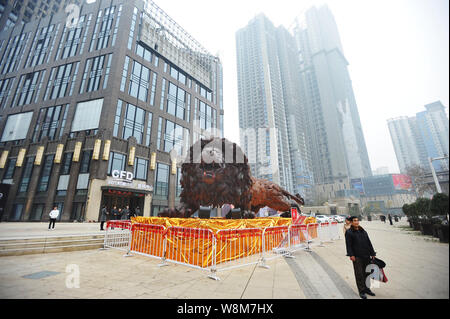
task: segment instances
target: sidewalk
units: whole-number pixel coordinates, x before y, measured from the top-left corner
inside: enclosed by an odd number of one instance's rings
[[[54,230],[48,232],[48,222],[0,222],[0,240],[5,239],[25,238],[40,237],[72,235],[91,234],[103,234],[104,232],[100,230],[100,223],[62,223],[56,222]],[[106,228],[106,222],[104,227]]]
[[[206,272],[180,265],[172,264],[165,267],[158,267],[160,260],[142,256],[123,257],[123,252],[112,250],[93,250],[37,255],[0,257],[0,298],[144,298],[219,299],[240,298],[267,299],[290,298],[298,299],[311,298],[349,299],[358,298],[352,265],[345,253],[345,241],[341,239],[321,247],[313,246],[313,252],[297,251],[294,259],[280,258],[268,261],[269,270],[254,265],[217,273],[221,281],[215,281],[208,278]],[[392,226],[377,221],[360,223],[368,232],[378,256],[387,263],[386,272],[389,282],[371,290],[378,295],[369,299],[394,298],[449,298],[449,245],[425,240],[420,236],[411,234],[395,226],[406,224],[403,221]],[[21,232],[29,228],[38,233],[57,233],[39,229],[47,226],[43,223],[11,225],[1,223],[0,228],[1,234],[15,235],[12,230],[17,228]],[[55,226],[61,230],[69,232],[95,231],[99,224],[69,224],[65,227],[62,223]],[[79,269],[79,288],[70,288],[66,284],[74,273],[74,269]]]

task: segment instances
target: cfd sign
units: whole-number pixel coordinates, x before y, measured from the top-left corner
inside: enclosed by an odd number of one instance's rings
[[[134,175],[132,172],[122,171],[117,170],[113,170],[112,173],[112,177],[116,179],[120,179],[124,181],[132,183],[131,182],[133,181]]]

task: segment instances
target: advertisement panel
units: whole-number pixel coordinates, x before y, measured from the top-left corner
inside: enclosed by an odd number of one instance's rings
[[[402,174],[393,174],[392,176],[394,188],[397,190],[404,190],[411,191],[413,187],[412,184],[412,180],[410,176]]]
[[[351,179],[350,184],[351,182],[351,188],[359,191],[360,194],[365,194],[363,185],[362,180],[361,178],[357,178],[355,179]]]

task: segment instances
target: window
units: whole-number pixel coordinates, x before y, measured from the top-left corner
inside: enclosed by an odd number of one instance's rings
[[[13,207],[12,213],[10,215],[8,220],[11,221],[17,221],[21,220],[23,210],[24,206],[24,204],[15,204]]]
[[[32,206],[32,209],[29,220],[32,221],[39,221],[41,220],[45,205],[43,204],[36,204]]]
[[[120,124],[122,108],[122,104],[123,104],[122,100],[119,99],[118,101],[115,118],[114,122],[113,135],[113,136],[118,137],[118,135]]]
[[[152,205],[152,216],[157,217],[159,213],[163,211],[167,208],[166,206]]]
[[[152,83],[151,88],[150,105],[154,106],[155,100],[156,89],[157,83],[157,73],[154,73],[153,71]],[[1,100],[0,102],[1,103]],[[1,104],[0,105],[1,107]]]
[[[150,77],[150,70],[146,67],[139,63],[133,60],[133,66],[132,73],[130,77],[129,94],[130,95],[139,99],[145,102],[147,102],[148,93]]]
[[[164,151],[169,153],[172,149],[176,149],[178,155],[183,155],[187,151],[189,142],[189,130],[183,127],[168,120],[166,120],[164,139]]]
[[[183,120],[187,120],[186,108],[185,104],[186,98],[186,92],[182,89],[173,84],[174,83],[169,82],[169,87],[167,107],[167,112],[172,115],[177,117]]]
[[[86,63],[82,81],[80,88],[80,93],[96,91],[99,90],[102,77],[104,78],[103,88],[106,88],[110,70],[112,54],[108,54],[92,58],[87,60]]]
[[[15,96],[13,101],[11,105],[14,106],[20,106],[37,102],[37,100],[42,84],[42,82],[45,76],[45,70],[41,70],[43,71],[38,71],[22,75],[20,78],[18,87],[17,87]]]
[[[131,25],[128,42],[128,49],[130,50],[132,49],[132,45],[134,36],[135,29],[137,16],[138,12],[138,10],[135,6],[133,13]]]
[[[136,157],[135,159],[134,168],[134,178],[140,180],[147,180],[148,162],[148,160]]]
[[[17,159],[15,158],[11,158],[7,160],[9,161],[8,162],[5,167],[6,167],[5,172],[3,178],[4,179],[12,179],[14,174],[15,166]]]
[[[112,152],[110,152],[110,156],[108,166],[108,175],[112,175],[112,171],[117,170],[121,171],[125,170],[126,160],[126,156],[123,154]]]
[[[145,145],[148,146],[150,146],[151,137],[152,121],[152,113],[148,112],[148,121],[147,126],[146,141]]]
[[[86,150],[82,152],[82,155],[80,165],[80,173],[89,173],[89,171],[92,155],[93,150]]]
[[[142,144],[144,131],[145,112],[144,110],[131,104],[127,103],[126,106],[125,116],[124,120],[123,139],[127,139],[131,136],[134,136],[139,144]]]
[[[31,49],[28,55],[27,61],[26,63],[27,67],[33,67],[42,63],[47,62],[52,52],[56,34],[57,34],[59,27],[59,23],[55,29],[55,25],[46,26],[41,28],[36,32]],[[45,61],[46,56],[47,60]]]
[[[87,130],[98,129],[103,103],[103,98],[99,99],[83,102],[78,103],[77,106],[72,124],[71,132],[82,131]]]
[[[120,89],[123,92],[125,92],[125,87],[128,73],[128,69],[130,61],[130,58],[127,56],[126,55],[123,68],[121,84]]]
[[[82,49],[83,49],[86,37],[86,33],[90,23],[91,19],[91,14],[87,20],[85,15],[79,17],[77,24],[72,26],[70,29],[64,26],[63,33],[58,50],[56,54],[56,59],[60,58],[63,59],[77,55],[78,48],[80,48],[80,56],[82,53]],[[82,33],[84,28],[84,34]]]
[[[141,57],[145,60],[150,63],[152,63],[153,55],[151,51],[139,43],[138,43],[136,47],[136,54]]]
[[[7,119],[1,140],[1,142],[11,141],[18,140],[22,140],[26,138],[31,121],[33,112],[27,112],[25,113],[21,113],[17,114],[9,115]]]
[[[6,104],[6,102],[10,94],[11,89],[14,78],[10,78],[6,79],[0,80],[0,108],[4,108]]]
[[[155,178],[155,185],[154,194],[158,197],[167,199],[168,197],[169,183],[169,165],[161,163],[157,163],[157,168]]]
[[[32,174],[33,168],[34,157],[27,157],[25,163],[24,169],[23,170],[22,177],[20,182],[18,191],[19,193],[23,193],[27,192],[30,179]]]
[[[50,154],[52,155],[46,155],[44,161],[43,168],[42,166],[41,176],[37,187],[37,191],[40,192],[46,192],[48,188],[48,185],[52,169],[53,164],[54,154]]]
[[[66,175],[70,174],[70,170],[72,162],[73,153],[71,152],[67,153],[64,153],[62,160],[60,171],[60,175]]]
[[[108,43],[110,38],[113,21],[114,16],[115,6],[110,6],[112,7],[105,8],[104,11],[99,10],[91,42],[89,51],[91,52],[95,45],[95,50],[100,50],[108,47]],[[104,12],[104,16],[102,16]]]
[[[161,97],[160,108],[162,110],[164,110],[166,87],[166,79],[164,78],[163,77]]]
[[[44,108],[40,109],[34,133],[32,138],[33,142],[38,142],[42,140],[42,138],[47,137],[51,140],[55,140],[57,130],[61,124],[60,130],[63,129],[62,124],[65,112],[63,110],[68,108],[68,105],[53,106],[55,107]]]
[[[74,83],[75,85],[76,77],[78,72],[79,62],[67,64],[58,67],[52,68],[46,91],[44,95],[44,100],[50,100],[67,96],[71,96],[73,91]]]
[[[3,68],[1,74],[7,74],[5,73],[15,72],[21,61],[27,44],[30,37],[30,33],[24,33],[10,38],[6,46],[2,57],[1,58]]]

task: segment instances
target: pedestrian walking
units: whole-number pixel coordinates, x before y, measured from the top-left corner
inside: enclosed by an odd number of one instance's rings
[[[106,204],[105,206],[104,204],[101,210],[100,223],[100,230],[103,231],[104,229],[104,223],[108,220],[109,214],[109,212],[107,210]]]
[[[390,215],[389,213],[388,218],[391,226],[392,225],[393,225],[391,213]]]
[[[54,206],[52,212],[51,210],[49,214],[50,220],[48,230],[54,230],[55,226],[56,219],[58,218],[60,212],[59,211],[57,207],[58,206]]]
[[[366,299],[367,298],[366,294],[373,296],[375,295],[366,284],[367,275],[366,268],[370,264],[371,260],[375,258],[376,254],[369,238],[368,234],[359,224],[359,219],[355,216],[351,216],[351,227],[347,230],[345,234],[347,255],[353,263],[354,273],[359,294],[362,299]]]

